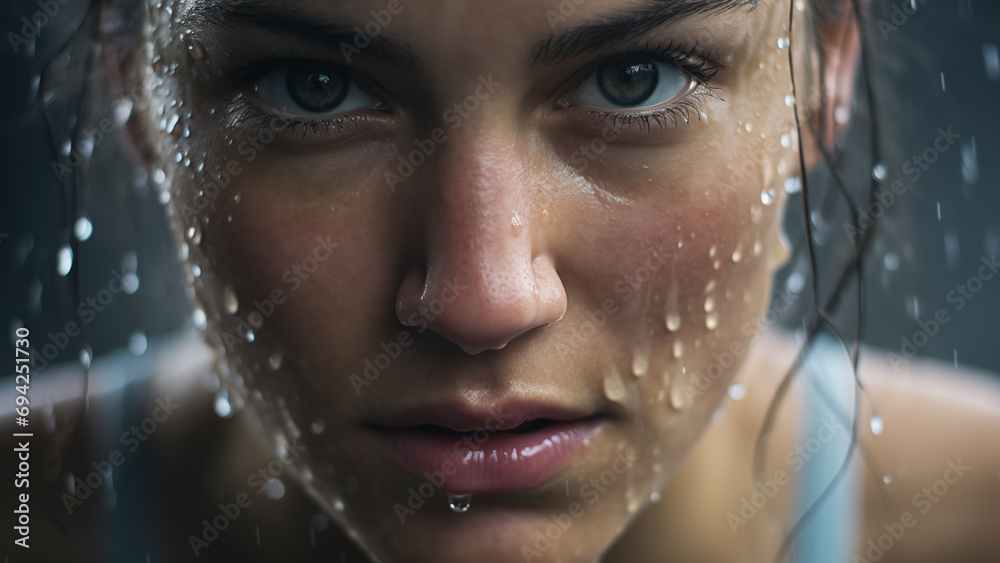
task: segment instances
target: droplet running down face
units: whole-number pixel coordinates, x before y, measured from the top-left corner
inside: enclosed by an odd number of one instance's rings
[[[789,76],[788,2],[642,0],[445,2],[257,0],[219,3],[170,1],[148,7],[156,32],[134,56],[149,97],[130,117],[149,138],[148,157],[184,246],[205,330],[223,357],[227,416],[239,396],[262,420],[277,447],[304,446],[296,465],[301,482],[321,507],[382,561],[518,561],[553,513],[573,512],[574,523],[543,557],[592,562],[664,483],[707,424],[740,366],[768,297],[777,224],[785,192],[801,175]]]

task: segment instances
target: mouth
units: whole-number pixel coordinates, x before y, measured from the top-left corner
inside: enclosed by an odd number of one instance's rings
[[[534,407],[522,406],[481,410],[443,407],[416,411],[398,416],[390,421],[365,425],[374,437],[378,448],[387,458],[408,473],[451,494],[506,493],[528,490],[544,483],[562,472],[608,420],[604,415],[572,412],[539,406]]]

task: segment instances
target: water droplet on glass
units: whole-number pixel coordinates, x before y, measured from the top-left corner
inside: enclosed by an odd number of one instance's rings
[[[73,262],[73,253],[70,247],[68,245],[62,247],[57,254],[57,273],[61,276],[66,276],[72,268]]]
[[[739,383],[734,383],[729,386],[728,392],[728,396],[734,400],[740,400],[744,398],[746,394],[745,386]]]
[[[719,319],[718,318],[718,313],[713,311],[706,316],[705,326],[710,330],[715,330],[718,326]]]
[[[681,323],[681,319],[678,313],[671,312],[666,315],[666,319],[665,323],[668,330],[673,331],[677,331],[680,327]]]
[[[148,341],[146,335],[141,331],[136,331],[130,336],[128,344],[129,351],[134,355],[140,356],[146,352],[148,345]]]
[[[84,216],[79,218],[74,225],[74,234],[77,239],[82,242],[88,240],[91,236],[93,232],[93,225],[89,218]]]
[[[235,291],[231,285],[227,285],[224,290],[224,296],[223,294],[225,310],[230,314],[234,314],[238,311],[239,303]]]
[[[773,188],[769,188],[762,191],[760,195],[761,202],[765,205],[770,206],[775,200],[775,191]]]
[[[448,493],[447,496],[449,507],[453,512],[462,513],[467,512],[471,504],[472,494],[454,494]]]
[[[874,435],[879,436],[882,434],[884,428],[883,421],[881,417],[876,415],[871,418],[870,422],[870,426],[871,430]]]

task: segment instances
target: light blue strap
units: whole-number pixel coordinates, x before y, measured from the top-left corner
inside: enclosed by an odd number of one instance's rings
[[[820,330],[808,346],[799,376],[804,376],[800,435],[798,443],[804,463],[799,474],[796,504],[796,523],[830,485],[847,456],[851,441],[851,425],[854,417],[855,383],[851,359],[841,343],[830,334]],[[811,516],[794,539],[793,562],[798,563],[848,563],[856,543],[857,524],[859,505],[859,480],[854,471],[847,471],[820,506],[815,507]]]

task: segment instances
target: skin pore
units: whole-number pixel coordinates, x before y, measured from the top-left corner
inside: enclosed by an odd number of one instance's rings
[[[705,468],[744,467],[763,412],[794,351],[787,340],[753,337],[769,300],[771,276],[785,258],[778,234],[785,184],[801,174],[788,53],[814,61],[805,13],[796,9],[796,34],[789,39],[790,0],[732,1],[400,1],[247,0],[223,2],[171,1],[149,6],[149,42],[117,64],[124,92],[139,84],[148,90],[150,104],[133,108],[128,127],[138,155],[164,190],[208,333],[233,402],[245,402],[262,422],[257,430],[277,452],[296,451],[295,471],[304,493],[370,555],[383,561],[520,561],[557,514],[573,512],[572,525],[531,561],[637,561],[666,552],[734,561],[769,523],[762,517],[732,538],[722,515],[742,493],[727,473],[705,473]],[[418,408],[482,418],[474,427],[487,428],[508,409],[540,404],[593,421],[600,428],[555,476],[527,489],[475,494],[466,513],[449,510],[445,484],[415,509],[408,498],[423,483],[375,447],[372,428],[405,423]],[[830,28],[826,43],[843,47],[827,53],[826,79],[853,75],[854,43]],[[737,374],[750,390],[745,402],[727,408],[726,424],[710,424]],[[634,107],[618,107],[608,93],[624,96],[654,74],[655,92]],[[819,102],[799,83],[798,110]],[[321,87],[348,93],[333,108]],[[811,139],[804,138],[807,165],[817,159]],[[845,103],[851,88],[842,81],[834,101]],[[239,463],[241,468],[267,466],[267,457]],[[776,438],[774,450],[786,452],[786,436]],[[625,81],[624,69],[642,69]]]
[[[663,485],[704,429],[744,358],[751,334],[740,328],[760,317],[768,300],[784,182],[799,169],[788,61],[788,2],[585,2],[560,20],[558,2],[405,3],[367,47],[344,51],[381,3],[300,1],[279,3],[170,2],[150,11],[157,28],[135,63],[141,80],[155,85],[149,111],[132,113],[133,127],[145,131],[152,168],[161,171],[212,341],[224,354],[227,385],[260,414],[274,445],[306,448],[296,466],[308,494],[374,555],[387,561],[517,561],[555,513],[582,506],[582,513],[546,553],[543,560],[594,561]],[[442,490],[416,510],[398,510],[421,481],[401,470],[372,446],[369,425],[391,424],[408,409],[430,407],[472,414],[526,403],[543,403],[598,421],[600,429],[556,477],[526,490],[476,495],[467,514],[450,512]],[[310,116],[286,85],[295,61],[310,61],[352,90],[334,110]],[[598,81],[620,76],[600,69],[615,62],[653,66],[662,85],[638,109],[616,107]],[[404,350],[372,380],[359,380],[370,361],[395,341]],[[692,385],[720,353],[734,355],[706,391]],[[617,477],[610,483],[591,483],[609,468]],[[221,190],[209,185],[221,175],[229,181]],[[330,68],[356,73],[348,81]]]

